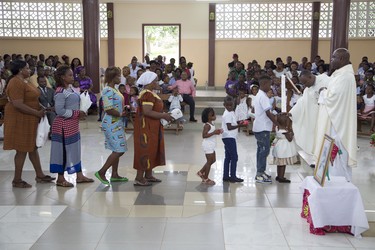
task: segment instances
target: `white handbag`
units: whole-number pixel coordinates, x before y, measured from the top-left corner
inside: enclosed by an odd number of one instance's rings
[[[44,146],[44,145],[48,139],[48,137],[50,130],[50,126],[48,122],[47,116],[43,116],[45,117],[42,117],[38,125],[37,131],[36,144],[37,147],[41,147]]]

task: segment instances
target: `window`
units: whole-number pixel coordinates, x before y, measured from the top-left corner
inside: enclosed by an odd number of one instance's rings
[[[260,4],[216,4],[216,39],[250,39],[307,38],[311,38],[312,16],[312,3],[264,3]],[[375,37],[375,1],[369,1],[367,2],[351,2],[349,24],[349,37]],[[321,3],[319,38],[331,38],[333,3]]]
[[[166,62],[169,62],[170,58],[174,58],[177,62],[180,55],[181,24],[143,24],[143,53],[144,55],[148,54],[151,60],[155,58],[159,55],[166,56]]]
[[[47,38],[83,38],[83,25],[82,4],[78,3],[53,3],[31,2],[0,2],[0,37],[24,37]],[[106,4],[100,4],[100,29],[101,37],[107,37],[108,33],[107,28],[107,11]]]
[[[311,36],[312,3],[265,3],[263,4],[216,4],[216,38],[221,39],[249,39],[264,38],[307,38]]]

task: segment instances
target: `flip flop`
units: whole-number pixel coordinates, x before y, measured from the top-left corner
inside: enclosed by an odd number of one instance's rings
[[[110,180],[110,182],[127,182],[128,180],[129,179],[125,177],[121,177],[115,178],[111,177]]]
[[[137,180],[136,179],[133,185],[136,186],[152,186],[152,184],[151,183],[147,181],[143,182],[141,182]]]
[[[86,178],[88,177],[84,178],[83,180],[76,180],[77,185],[78,184],[85,183],[90,183],[94,182],[94,180],[90,178]]]
[[[101,178],[98,172],[95,172],[95,177],[97,177],[97,178],[102,184],[106,185],[110,185],[109,181],[107,181]]]

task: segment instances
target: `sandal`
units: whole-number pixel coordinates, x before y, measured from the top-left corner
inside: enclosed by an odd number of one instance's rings
[[[76,179],[76,183],[78,184],[85,183],[90,183],[94,182],[94,180],[90,178],[86,177],[82,178],[84,179]]]
[[[110,185],[109,181],[107,180],[105,180],[100,176],[99,172],[95,172],[95,177],[97,177],[102,184],[106,185]]]
[[[16,188],[30,188],[33,186],[31,185],[26,182],[22,180],[20,181],[12,181],[12,186]]]
[[[202,180],[203,182],[204,178],[204,173],[203,173],[200,171],[198,171],[197,174]]]
[[[48,175],[44,175],[46,176],[39,178],[41,177],[35,177],[35,181],[38,183],[49,183],[56,179],[55,177],[52,177]]]
[[[56,186],[65,187],[73,187],[75,186],[71,183],[65,180],[62,182],[56,182]]]
[[[153,184],[145,180],[141,181],[137,180],[136,179],[133,185],[136,186],[150,186]]]
[[[158,179],[153,176],[149,177],[145,177],[146,182],[151,182],[158,183],[163,181],[159,179]]]
[[[208,178],[203,180],[202,179],[202,183],[206,184],[207,185],[215,185],[216,183],[212,180]]]

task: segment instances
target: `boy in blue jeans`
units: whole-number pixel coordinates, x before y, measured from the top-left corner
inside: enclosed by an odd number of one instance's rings
[[[268,75],[264,75],[259,78],[260,87],[259,91],[253,100],[253,105],[255,112],[255,119],[253,125],[253,130],[255,137],[257,141],[257,152],[256,156],[257,160],[256,163],[257,171],[255,181],[259,183],[272,183],[271,176],[266,174],[267,157],[270,151],[270,133],[272,130],[273,123],[277,125],[276,116],[272,114],[271,110],[272,108],[267,93],[271,88],[271,79]]]
[[[223,181],[225,182],[229,181],[233,183],[238,182],[243,182],[244,180],[236,176],[236,171],[238,158],[236,140],[238,132],[238,128],[241,127],[248,126],[243,123],[238,123],[234,110],[234,100],[232,96],[227,96],[224,100],[224,104],[225,110],[222,117],[222,127],[223,131],[222,136],[222,140],[224,144],[225,150],[224,168],[223,177]]]

